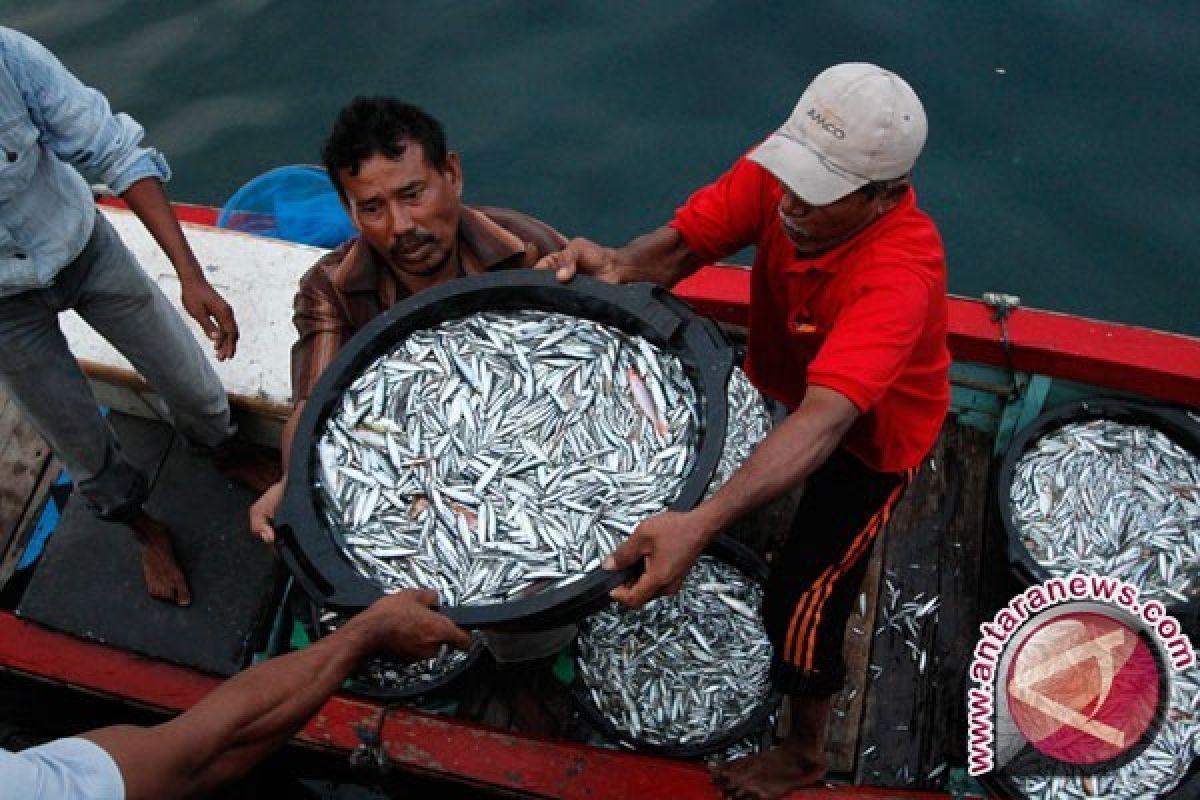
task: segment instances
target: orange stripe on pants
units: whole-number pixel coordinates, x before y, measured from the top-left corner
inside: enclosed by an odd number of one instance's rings
[[[867,553],[877,534],[889,521],[892,510],[915,475],[915,469],[910,469],[889,496],[887,500],[855,537],[841,560],[824,571],[797,603],[785,642],[784,659],[805,672],[812,671],[816,646],[817,634],[825,606],[838,580],[844,575]]]

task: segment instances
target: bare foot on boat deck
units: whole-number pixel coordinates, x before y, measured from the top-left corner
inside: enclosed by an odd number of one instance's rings
[[[825,739],[833,698],[815,698],[792,696],[790,700],[792,713],[792,731],[779,746],[766,752],[711,766],[710,772],[723,797],[733,800],[778,800],[794,790],[811,786],[822,781],[827,773],[827,758],[825,752]]]
[[[155,598],[185,607],[190,606],[192,598],[189,586],[175,555],[169,529],[165,525],[151,517],[143,510],[139,509],[129,524],[141,548],[144,579],[149,593]]]
[[[766,752],[710,766],[710,772],[723,797],[735,800],[776,800],[784,797],[793,790],[818,784],[826,776],[827,764],[823,754],[815,760],[801,754],[790,747],[792,740],[788,740],[778,747]]]

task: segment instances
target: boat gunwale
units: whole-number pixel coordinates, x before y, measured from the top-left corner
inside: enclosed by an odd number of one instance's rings
[[[992,308],[980,300],[949,295],[948,344],[954,361],[980,363],[1032,374],[1040,374],[1117,391],[1134,393],[1156,400],[1185,405],[1194,404],[1200,396],[1200,338],[1127,324],[1101,321],[1070,314],[1023,307],[1008,312],[1003,329]],[[674,293],[694,306],[697,311],[737,327],[749,324],[750,269],[739,265],[715,264],[705,266],[675,287]],[[135,373],[85,361],[84,370],[97,379],[142,391],[147,387]],[[290,411],[288,404],[234,394],[230,401],[249,412],[284,419]],[[177,217],[184,223],[214,226],[220,209],[200,205],[173,204]],[[127,208],[118,198],[102,197],[97,202],[115,208]]]

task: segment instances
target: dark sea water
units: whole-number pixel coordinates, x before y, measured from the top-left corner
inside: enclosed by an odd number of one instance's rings
[[[714,2],[364,2],[228,0],[221,2],[104,2],[100,0],[0,0],[0,20],[40,38],[76,73],[142,122],[174,166],[173,199],[220,205],[241,183],[278,164],[318,161],[319,146],[337,109],[355,93],[391,93],[423,106],[441,118],[465,163],[468,201],[515,206],[541,217],[565,232],[617,244],[662,222],[685,197],[785,119],[810,77],[829,64],[849,60],[875,61],[907,77],[924,100],[931,122],[930,139],[916,175],[920,202],[940,223],[950,259],[952,292],[975,296],[989,289],[1019,294],[1027,304],[1200,335],[1200,237],[1200,155],[1200,3],[1103,0],[1007,0],[1003,2],[896,2],[890,0],[814,3]]]

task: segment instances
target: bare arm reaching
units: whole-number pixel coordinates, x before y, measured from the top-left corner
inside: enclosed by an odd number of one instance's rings
[[[125,783],[127,800],[163,800],[194,796],[240,775],[282,744],[317,711],[363,658],[373,652],[385,650],[413,660],[434,655],[443,642],[462,649],[470,646],[470,635],[433,610],[437,594],[427,590],[414,590],[386,596],[331,635],[305,649],[257,665],[221,685],[192,708],[170,721],[154,727],[118,726],[100,729],[82,735],[107,751],[117,763]]]
[[[571,241],[563,250],[543,257],[537,264],[537,268],[554,270],[559,280],[565,282],[571,280],[577,272],[611,283],[650,282],[665,286],[671,286],[701,266],[702,260],[691,252],[683,238],[674,228],[664,226],[637,238],[621,248],[608,248],[586,239],[578,238]]]
[[[828,458],[860,413],[848,398],[833,390],[813,385],[801,405],[763,440],[743,465],[713,497],[689,512],[665,512],[644,520],[625,543],[612,554],[604,566],[609,569],[625,568],[645,557],[645,573],[631,586],[620,587],[612,592],[613,598],[629,607],[640,607],[657,596],[677,592],[683,579],[711,539],[745,513],[769,502],[799,484]]]

